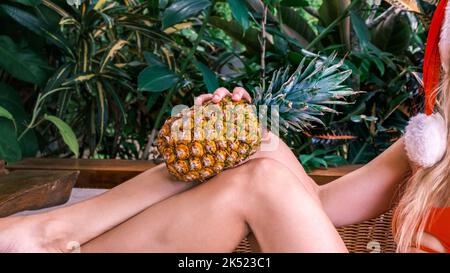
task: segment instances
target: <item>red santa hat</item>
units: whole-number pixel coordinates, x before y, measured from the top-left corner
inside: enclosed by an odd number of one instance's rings
[[[449,33],[450,19],[448,0],[441,0],[434,14],[429,31],[426,47],[423,71],[423,77],[425,93],[425,113],[430,116],[433,112],[436,101],[436,91],[438,88],[441,77],[441,68],[448,71],[449,59],[448,61],[449,53],[443,50],[445,49],[449,49],[448,44],[450,41]]]
[[[425,52],[425,57],[423,71],[423,76],[425,95],[425,114],[419,114],[411,119],[406,129],[405,138],[405,147],[409,158],[415,163],[423,167],[431,167],[441,160],[444,155],[447,148],[447,136],[448,128],[442,116],[438,113],[434,113],[438,89],[442,78],[442,71],[444,71],[444,77],[448,77],[450,64],[450,4],[448,0],[441,0],[434,14],[429,31]]]

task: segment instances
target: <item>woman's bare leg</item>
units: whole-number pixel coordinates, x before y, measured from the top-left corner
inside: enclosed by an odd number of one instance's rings
[[[71,206],[35,215],[15,217],[8,217],[0,220],[0,252],[8,250],[13,251],[67,251],[67,243],[72,241],[82,244],[103,233],[133,216],[153,204],[193,186],[195,184],[181,183],[172,179],[164,166],[160,165],[149,170],[110,190],[98,196]],[[15,241],[11,240],[12,234],[16,234]],[[27,238],[27,243],[23,242],[23,238]],[[37,237],[40,241],[34,241]]]
[[[316,198],[318,194],[319,190],[319,186],[312,179],[307,176],[307,174],[297,158],[291,150],[279,137],[269,131],[263,140],[263,143],[260,150],[250,158],[267,158],[275,160],[279,162],[292,172],[298,179],[302,181],[307,191],[311,194]]]
[[[0,242],[0,251],[7,249],[19,251],[67,251],[67,241],[74,241],[82,244],[128,219],[148,207],[173,195],[191,188],[196,184],[181,183],[173,180],[166,170],[163,164],[143,173],[120,185],[98,196],[71,206],[36,215],[21,217],[11,217],[0,219]],[[316,194],[317,186],[306,174],[296,158],[283,142],[279,141],[279,145],[275,145],[275,150],[258,152],[252,158],[272,158],[286,165],[303,183],[308,191],[318,200]],[[15,243],[4,237],[14,233],[17,234]],[[23,244],[23,237],[30,237],[29,244]],[[270,134],[269,142],[278,140],[274,135]],[[30,238],[46,238],[42,241],[36,242]],[[240,169],[246,169],[245,163]]]
[[[74,241],[82,244],[128,219],[148,207],[166,198],[190,188],[196,184],[182,183],[173,180],[166,170],[163,164],[143,173],[120,185],[98,196],[71,206],[36,215],[21,217],[11,217],[0,219],[0,241],[0,251],[7,249],[13,251],[67,251],[67,241]],[[314,182],[307,182],[302,168],[292,154],[284,151],[290,151],[282,141],[274,151],[258,152],[254,155],[255,158],[274,157],[282,157],[285,163],[289,164],[298,178],[302,177],[310,189]],[[12,233],[17,234],[15,243],[9,238]],[[23,244],[23,237],[29,237],[30,244]],[[44,241],[36,242],[31,238],[45,238]],[[240,168],[245,168],[245,164]]]
[[[82,246],[82,252],[180,252],[203,251],[214,252],[232,251],[251,228],[264,251],[335,252],[347,251],[345,246],[331,222],[321,208],[320,203],[311,196],[295,175],[277,161],[266,159],[254,159],[245,164],[245,168],[239,167],[228,171],[193,189],[171,197],[150,207],[113,229]]]
[[[295,155],[290,151],[289,147],[274,135],[271,133],[269,141],[279,141],[280,144],[275,151],[257,152],[254,157],[261,157],[270,158],[279,161],[297,176],[311,195],[320,200],[325,211],[335,225],[340,226],[357,223],[378,216],[392,207],[397,192],[403,181],[410,175],[411,169],[410,163],[405,152],[403,139],[399,140],[376,158],[359,169],[332,182],[320,187],[310,178],[301,178],[307,175]]]

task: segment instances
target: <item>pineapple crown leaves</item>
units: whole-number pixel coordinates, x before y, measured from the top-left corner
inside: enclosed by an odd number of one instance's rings
[[[279,106],[278,113],[272,114],[272,118],[278,118],[281,131],[284,133],[290,128],[296,131],[304,131],[305,129],[313,127],[313,123],[324,125],[319,117],[328,112],[333,113],[338,112],[326,105],[346,104],[350,104],[343,98],[360,93],[353,90],[344,84],[345,80],[351,75],[351,70],[341,70],[344,61],[335,62],[336,54],[333,54],[326,58],[315,57],[306,66],[306,56],[300,63],[297,69],[290,75],[290,67],[284,68],[274,72],[269,86],[266,90],[256,89],[255,105]]]

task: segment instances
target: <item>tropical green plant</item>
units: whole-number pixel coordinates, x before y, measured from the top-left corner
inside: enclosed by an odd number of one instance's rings
[[[214,74],[222,85],[231,87],[236,84],[242,85],[251,91],[256,86],[261,85],[260,71],[264,69],[268,73],[287,64],[298,64],[307,51],[320,52],[325,56],[336,50],[342,58],[346,58],[345,65],[353,71],[352,81],[354,89],[367,91],[352,106],[341,105],[334,108],[340,115],[330,114],[325,118],[326,124],[325,129],[313,130],[307,135],[289,135],[287,141],[297,154],[307,154],[319,149],[324,149],[334,155],[343,157],[340,162],[364,163],[378,154],[400,136],[409,116],[408,108],[418,93],[417,75],[420,70],[420,57],[416,54],[422,50],[425,30],[418,19],[426,15],[416,15],[390,6],[380,1],[345,1],[335,0],[316,2],[316,6],[311,6],[308,1],[269,1],[249,0],[245,2],[249,11],[250,23],[243,25],[242,19],[228,18],[215,13],[214,7],[203,19],[203,26],[207,23],[212,26],[204,33],[200,33],[203,39],[199,45],[212,41],[212,45],[223,48],[218,55],[214,55],[215,51],[206,56],[196,48],[192,49],[194,57],[209,65]],[[216,43],[214,29],[218,29],[239,46],[229,47]],[[198,18],[198,9],[193,13],[186,12],[184,17],[180,16],[175,22],[191,23]],[[196,76],[182,71],[179,80],[184,83],[195,83],[190,80]],[[213,60],[220,59],[224,56],[230,56],[224,66],[217,65]],[[231,70],[222,68],[233,62],[240,65]],[[263,46],[262,41],[263,25],[268,38]],[[163,111],[159,112],[159,117],[167,115],[165,108],[170,104],[163,104]],[[269,7],[266,15],[267,23],[263,24],[265,6]],[[261,61],[261,52],[264,52],[265,60],[263,68]],[[168,92],[167,100],[173,99],[174,92]],[[161,120],[157,118],[154,133],[158,128]],[[304,13],[308,13],[314,19],[305,19]],[[184,2],[176,1],[174,6]],[[196,1],[188,1],[194,6]],[[192,67],[186,71],[196,71]],[[154,137],[150,137],[149,146],[151,143]],[[233,4],[228,7],[233,11]],[[175,84],[173,89],[180,88]],[[172,10],[170,5],[166,10]],[[178,73],[172,71],[172,76]]]
[[[286,134],[285,140],[307,169],[347,163],[364,163],[376,156],[400,136],[410,115],[421,109],[420,82],[424,43],[434,5],[433,1],[420,1],[412,8],[401,1],[402,5],[391,6],[390,1],[372,0],[171,0],[167,1],[151,0],[106,1],[86,0],[78,7],[68,5],[65,0],[5,0],[0,5],[0,20],[4,26],[0,32],[0,132],[9,132],[9,136],[0,140],[0,151],[14,149],[11,158],[18,159],[22,156],[70,156],[57,133],[57,127],[44,122],[47,114],[65,121],[72,128],[80,146],[80,157],[145,159],[154,154],[153,138],[175,104],[192,104],[193,97],[221,86],[231,89],[238,85],[246,88],[255,95],[257,89],[271,82],[266,76],[283,67],[298,65],[305,56],[325,58],[335,52],[345,68],[354,71],[347,83],[355,90],[365,91],[350,105],[336,105],[331,108],[335,113],[327,113],[322,119],[325,126],[311,129],[302,134]],[[18,137],[26,130],[23,137],[9,146],[9,139]]]
[[[143,58],[143,46],[148,49],[158,47],[159,43],[172,41],[156,27],[156,20],[142,13],[143,6],[139,4],[126,6],[115,2],[99,2],[95,5],[83,4],[78,10],[65,5],[60,6],[51,1],[42,0],[41,5],[58,18],[56,27],[48,22],[41,16],[36,15],[16,5],[4,4],[0,5],[2,11],[18,24],[32,34],[45,39],[47,43],[54,47],[49,53],[55,63],[60,64],[54,73],[51,89],[43,88],[36,100],[36,108],[40,109],[44,107],[49,111],[60,117],[64,116],[76,130],[83,147],[87,142],[92,156],[109,127],[113,134],[117,134],[126,121],[125,112],[126,97],[131,93],[137,96],[134,78]],[[22,50],[20,55],[30,58],[17,60],[17,65],[3,65],[15,69],[8,71],[15,78],[41,85],[48,76],[38,69],[46,61]],[[50,93],[56,98],[44,105],[40,99]],[[113,122],[109,122],[110,115],[115,115]],[[5,42],[14,43],[5,36]],[[10,51],[17,50],[9,46]],[[149,38],[143,42],[143,37]],[[33,112],[32,120],[36,118]],[[34,127],[33,121],[29,127]],[[28,70],[19,66],[24,65]],[[32,57],[38,60],[33,62]]]
[[[3,136],[0,142],[0,157],[8,162],[13,162],[18,160],[27,155],[26,153],[32,153],[35,149],[35,135],[30,133],[33,128],[42,123],[47,122],[51,123],[56,126],[61,135],[63,140],[74,154],[78,158],[79,152],[77,139],[73,131],[64,121],[57,117],[49,114],[42,113],[42,105],[46,98],[56,92],[64,90],[63,88],[50,89],[55,79],[50,79],[49,83],[46,87],[47,92],[38,95],[38,97],[30,121],[27,120],[25,112],[20,100],[17,96],[16,91],[7,85],[0,84],[0,89],[2,93],[0,104],[0,116],[7,120],[0,120],[0,130]]]

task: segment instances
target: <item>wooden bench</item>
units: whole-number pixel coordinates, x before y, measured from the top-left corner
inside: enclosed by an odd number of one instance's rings
[[[33,170],[52,171],[56,170],[73,171],[79,171],[80,173],[77,182],[75,186],[81,188],[102,188],[109,189],[137,175],[142,172],[156,166],[151,161],[135,160],[123,160],[109,159],[103,160],[81,159],[62,159],[40,158],[28,158],[11,165],[6,166],[7,170],[11,171],[26,170]],[[362,166],[363,165],[348,165],[326,169],[317,169],[308,174],[314,179],[317,184],[322,185],[330,182]]]
[[[9,176],[17,172],[31,171],[44,172],[49,176],[56,172],[74,172],[79,173],[75,187],[82,188],[88,188],[109,189],[133,177],[138,174],[155,166],[152,162],[146,161],[110,160],[68,159],[43,159],[29,158],[6,167],[10,174],[5,176]],[[395,245],[392,237],[391,230],[392,210],[380,216],[359,224],[339,228],[338,230],[350,252],[391,252],[395,251]],[[362,165],[351,165],[334,168],[316,170],[310,173],[310,176],[320,185],[328,183],[360,167]],[[236,249],[237,252],[250,252],[256,249],[246,238]],[[0,175],[0,182],[5,177]],[[49,201],[50,206],[55,204]],[[15,179],[19,179],[18,175]],[[8,202],[13,202],[12,199]]]
[[[29,170],[36,170],[52,172],[56,170],[69,171],[80,171],[79,176],[75,187],[82,188],[95,188],[110,189],[131,178],[155,166],[156,165],[149,161],[138,160],[134,161],[130,160],[121,160],[109,159],[103,160],[81,159],[63,159],[41,158],[28,158],[5,167],[10,171]]]

